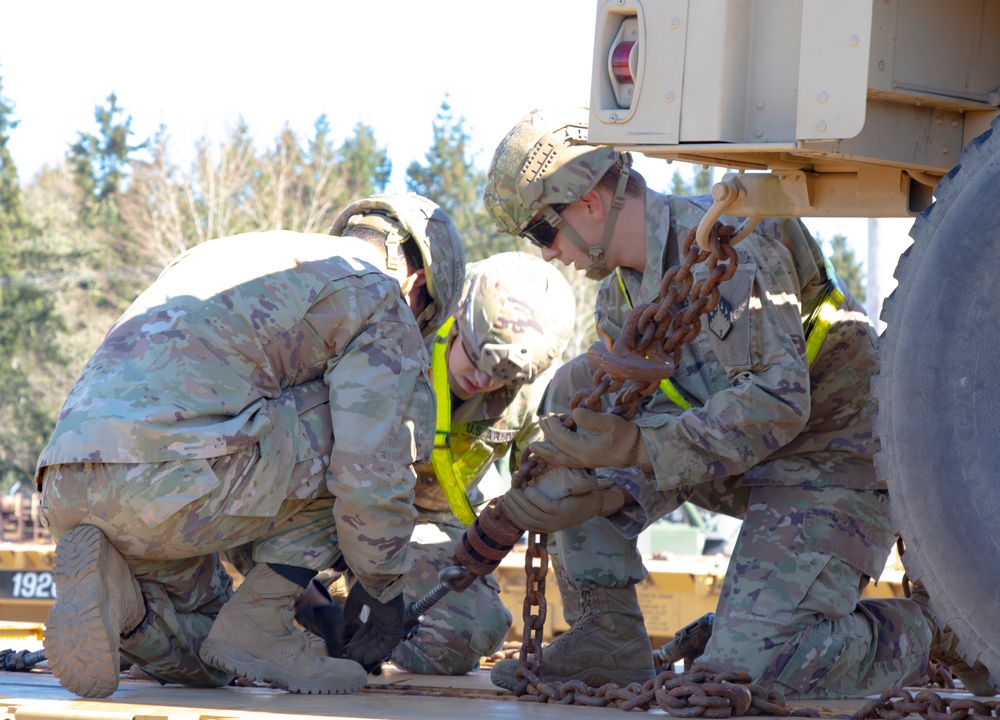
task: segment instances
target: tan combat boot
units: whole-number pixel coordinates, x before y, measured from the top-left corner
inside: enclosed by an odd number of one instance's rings
[[[991,682],[989,670],[978,661],[972,666],[956,651],[960,640],[950,629],[940,627],[929,610],[929,595],[921,583],[913,583],[911,597],[919,606],[932,632],[929,658],[947,666],[962,683],[966,690],[977,696],[991,697],[998,694],[998,688]]]
[[[655,676],[651,645],[639,607],[635,586],[624,588],[600,588],[582,592],[582,613],[572,627],[543,650],[541,674],[544,681],[557,682],[580,680],[594,688],[610,682],[622,686],[635,682],[643,683]],[[517,658],[499,661],[491,671],[491,681],[499,687],[514,690],[518,682],[515,673],[519,663]]]
[[[259,563],[248,575],[229,601],[222,608],[201,648],[200,655],[205,662],[228,672],[261,682],[270,682],[291,692],[317,694],[339,694],[355,692],[366,684],[367,674],[361,665],[351,660],[330,658],[317,651],[316,638],[293,625],[294,602],[302,589],[298,584],[284,578],[264,563]]]
[[[135,629],[145,618],[145,605],[139,585],[130,572],[126,562],[98,527],[91,525],[80,525],[66,533],[57,544],[53,573],[56,585],[57,599],[45,622],[44,646],[49,666],[53,674],[65,688],[82,697],[108,697],[119,687],[119,651],[121,635]]]

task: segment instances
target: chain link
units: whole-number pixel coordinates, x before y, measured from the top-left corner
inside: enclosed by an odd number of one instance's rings
[[[738,256],[729,243],[736,228],[716,223],[709,232],[710,251],[702,251],[695,242],[695,229],[690,231],[682,247],[683,261],[666,272],[660,282],[658,303],[636,305],[627,316],[618,339],[611,350],[601,343],[593,344],[587,356],[597,369],[594,376],[592,390],[580,390],[571,400],[571,408],[581,406],[600,412],[604,395],[619,392],[611,412],[630,420],[638,413],[643,399],[655,393],[661,380],[671,377],[680,361],[683,345],[697,337],[701,329],[702,317],[716,309],[721,297],[718,285],[733,277],[738,266]],[[694,265],[708,260],[708,276],[696,283],[693,273]]]
[[[526,695],[531,677],[537,677],[541,671],[544,626],[547,614],[547,603],[545,595],[545,580],[548,570],[547,535],[528,531],[527,538],[528,545],[525,558],[526,590],[522,613],[523,623],[523,637],[519,655],[519,670],[523,671],[519,676],[519,680],[514,693],[520,697]],[[538,608],[537,614],[532,611],[534,607]]]
[[[672,717],[689,718],[695,717],[722,718],[749,716],[834,718],[841,720],[898,720],[914,714],[929,720],[983,720],[1000,717],[1000,700],[980,700],[967,697],[947,698],[927,689],[914,693],[899,688],[889,689],[851,714],[826,714],[813,707],[790,708],[782,694],[751,683],[749,674],[708,663],[699,663],[683,673],[666,670],[644,684],[635,683],[622,687],[612,683],[593,688],[580,681],[545,682],[535,668],[518,667],[518,676],[525,687],[525,693],[517,698],[521,701],[618,708],[625,711],[640,710],[661,710]]]

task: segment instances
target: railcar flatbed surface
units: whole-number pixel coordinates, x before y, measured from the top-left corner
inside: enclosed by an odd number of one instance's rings
[[[518,702],[513,695],[492,685],[486,668],[466,676],[429,676],[402,672],[390,667],[382,675],[370,677],[368,687],[352,695],[300,695],[263,687],[230,687],[218,689],[193,689],[122,677],[119,690],[107,699],[81,699],[62,688],[43,663],[32,672],[0,672],[0,720],[82,719],[87,720],[258,720],[266,718],[355,718],[367,720],[404,720],[432,718],[436,720],[513,720],[535,718],[551,720],[622,717],[621,709]],[[646,559],[649,576],[638,588],[641,602],[647,610],[647,625],[656,646],[670,640],[677,629],[715,607],[728,560],[722,556],[671,555],[669,560]],[[49,587],[41,578],[50,573],[54,547],[0,543],[0,574],[32,573],[36,592],[30,597],[3,592],[5,587],[27,589],[29,584],[0,583],[0,648],[34,651],[42,648],[42,624],[54,598],[37,590]],[[523,634],[524,554],[515,553],[505,558],[496,574],[504,601],[515,618],[508,640],[519,642]],[[545,636],[549,640],[568,628],[554,580],[545,588],[548,608]],[[869,586],[866,595],[900,597],[902,569],[894,555],[878,586]],[[789,706],[815,708],[826,716],[853,713],[867,701],[857,700],[796,702]],[[663,718],[666,714],[657,709],[649,713]]]
[[[503,699],[496,687],[481,699],[404,695],[400,689],[379,691],[380,685],[410,685],[413,675],[398,673],[374,679],[362,692],[347,695],[303,695],[261,687],[231,687],[212,689],[195,689],[172,685],[161,686],[151,681],[122,679],[118,691],[106,699],[82,699],[63,689],[49,672],[36,670],[30,673],[0,673],[0,705],[4,710],[3,720],[40,720],[46,718],[77,718],[89,720],[261,720],[275,718],[341,718],[388,719],[435,718],[439,720],[458,720],[525,717],[564,718],[567,708],[527,708],[527,714],[511,699]],[[454,678],[430,678],[421,686],[431,692],[440,692],[444,687],[460,693],[491,686],[484,671],[480,677]]]
[[[48,671],[40,668],[28,673],[0,673],[0,706],[4,720],[264,720],[280,718],[319,718],[381,720],[510,720],[536,718],[544,720],[580,720],[622,717],[624,712],[618,709],[517,702],[512,695],[491,685],[486,669],[461,677],[416,675],[389,669],[382,676],[373,676],[364,691],[348,695],[304,695],[260,687],[232,687],[213,689],[195,689],[176,686],[160,686],[152,681],[122,679],[120,689],[107,699],[82,699],[63,689]],[[867,701],[859,699],[788,703],[792,708],[813,707],[826,716],[853,713]],[[945,695],[970,697],[967,693],[950,692]],[[666,716],[661,710],[652,710],[649,715]]]

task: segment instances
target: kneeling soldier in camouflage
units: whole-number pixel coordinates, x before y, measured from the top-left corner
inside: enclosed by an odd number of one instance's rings
[[[362,688],[368,674],[401,640],[403,625],[402,577],[412,568],[407,548],[414,523],[414,463],[430,456],[434,404],[424,343],[451,314],[464,280],[464,254],[452,221],[437,205],[415,195],[377,196],[352,203],[336,222],[339,237],[279,231],[241,235],[202,243],[175,260],[117,321],[87,365],[61,411],[54,435],[39,459],[38,474],[44,516],[58,542],[54,572],[59,595],[46,623],[45,646],[52,672],[66,688],[83,697],[106,697],[118,688],[119,653],[161,681],[203,686],[224,686],[236,675],[268,681],[296,693],[347,693]],[[340,660],[327,657],[317,639],[292,625],[293,601],[316,574],[342,558],[356,575],[355,600],[369,606],[369,617]],[[256,566],[235,593],[218,552],[251,541]]]

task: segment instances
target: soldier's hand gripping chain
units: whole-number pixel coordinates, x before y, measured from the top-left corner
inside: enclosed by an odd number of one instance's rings
[[[649,456],[638,427],[632,422],[614,414],[597,412],[579,407],[572,411],[572,418],[578,427],[575,431],[568,428],[557,415],[551,415],[540,420],[539,424],[545,435],[545,441],[535,442],[529,446],[532,453],[556,465],[581,468],[616,467],[624,468],[637,466],[647,472],[651,469]]]
[[[556,466],[537,479],[533,485],[523,488],[512,488],[505,493],[501,507],[505,515],[518,527],[535,533],[549,533],[576,526],[593,517],[610,515],[622,508],[625,502],[625,495],[623,490],[609,481],[601,481],[592,473],[577,469]]]
[[[358,619],[364,606],[369,608],[368,618],[347,644],[346,651],[347,658],[360,663],[368,673],[379,667],[389,656],[402,639],[404,632],[404,601],[401,593],[384,604],[371,596],[364,588],[360,582],[355,582],[348,594],[344,609],[344,624],[349,625]]]

